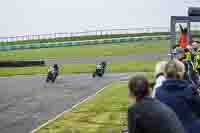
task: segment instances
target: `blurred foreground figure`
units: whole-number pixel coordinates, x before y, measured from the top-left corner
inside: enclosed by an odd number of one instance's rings
[[[149,84],[148,80],[144,77],[139,75],[134,77],[129,81],[129,88],[130,96],[132,99],[136,99],[136,103],[130,106],[128,110],[128,127],[129,133],[185,133],[184,129],[181,123],[178,119],[175,113],[167,106],[163,104],[157,100],[150,97]]]
[[[200,98],[198,94],[197,90],[191,82],[186,80],[182,80],[184,76],[184,64],[180,62],[173,60],[172,60],[167,63],[165,70],[166,76],[166,81],[158,88],[157,89],[156,94],[156,98],[167,105],[172,108],[174,112],[176,112],[177,115],[179,119],[182,123],[185,129],[188,133],[199,133],[200,131],[200,122],[197,116],[200,112]]]

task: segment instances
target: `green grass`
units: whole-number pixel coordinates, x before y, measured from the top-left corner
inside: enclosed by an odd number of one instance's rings
[[[154,70],[155,65],[157,61],[155,60],[149,60],[147,61],[131,61],[117,62],[113,62],[110,64],[108,64],[107,71],[108,72],[153,72]],[[23,75],[31,75],[42,74],[46,74],[49,66],[44,66],[42,67],[27,67],[9,68],[0,68],[0,76],[6,76]],[[65,64],[61,65],[61,74],[74,73],[90,73],[94,71],[95,69],[95,64]]]
[[[144,42],[126,43],[119,43],[109,44],[95,45],[75,46],[70,47],[54,48],[33,49],[29,50],[24,50],[8,51],[0,52],[0,60],[16,60],[33,59],[37,59],[58,58],[74,57],[93,56],[111,56],[118,55],[139,54],[147,53],[152,52],[163,53],[167,53],[167,52],[169,48],[169,42],[164,40],[160,41],[148,41]]]
[[[1,42],[0,45],[10,45],[25,44],[23,45],[28,44],[41,43],[56,42],[73,41],[87,40],[104,39],[112,38],[127,37],[144,36],[150,36],[163,35],[167,35],[170,33],[164,32],[158,32],[156,33],[148,33],[132,34],[121,34],[105,35],[100,35],[96,36],[96,35],[87,36],[71,37],[60,38],[50,39],[44,39],[28,40],[21,41],[11,42]]]
[[[110,130],[114,133],[120,133],[120,132],[123,128],[127,127],[127,120],[128,98],[128,92],[127,83],[115,82],[100,93],[95,97],[75,108],[71,111],[66,113],[58,119],[52,123],[51,123],[38,131],[37,133],[109,133]]]

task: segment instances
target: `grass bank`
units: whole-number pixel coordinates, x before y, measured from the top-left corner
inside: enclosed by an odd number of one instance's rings
[[[127,83],[116,82],[109,86],[101,92],[95,97],[75,108],[71,111],[66,113],[62,116],[60,118],[39,130],[37,133],[107,133],[111,131],[114,133],[120,133],[120,132],[123,128],[127,127],[127,120],[128,98],[128,92]]]
[[[134,54],[141,53],[139,54],[155,52],[158,53],[167,53],[169,49],[169,42],[164,40],[159,40],[161,41],[147,41],[143,42],[125,43],[117,43],[109,44],[95,45],[75,46],[70,47],[54,48],[33,49],[29,50],[24,50],[8,51],[0,52],[0,60],[14,60],[37,59],[61,58],[79,57],[88,56],[109,56]]]
[[[154,70],[155,65],[157,61],[155,60],[151,60],[147,61],[136,61],[118,62],[112,62],[110,65],[109,63],[106,71],[109,72],[153,72]],[[49,66],[45,66],[43,67],[29,67],[11,68],[0,68],[0,76],[6,76],[23,75],[31,75],[42,74],[46,74]],[[92,73],[95,69],[95,64],[64,64],[62,65],[60,70],[61,74],[84,73]]]

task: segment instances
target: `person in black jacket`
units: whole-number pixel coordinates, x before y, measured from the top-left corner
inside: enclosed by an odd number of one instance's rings
[[[128,132],[131,133],[185,133],[185,131],[181,123],[174,112],[167,106],[163,104],[157,100],[150,97],[149,84],[148,80],[143,76],[137,76],[133,77],[129,82],[129,92],[131,97],[135,99],[136,99],[136,103],[133,105],[129,106],[128,113]]]

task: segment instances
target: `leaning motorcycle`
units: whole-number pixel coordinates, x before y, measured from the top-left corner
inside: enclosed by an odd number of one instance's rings
[[[53,84],[54,83],[58,75],[58,72],[48,72],[46,80],[47,84],[50,80]]]
[[[106,67],[106,63],[107,64],[104,60],[102,63],[101,61],[102,68],[101,69],[97,69],[95,70],[97,71],[93,72],[92,77],[95,78],[96,76],[101,77],[103,77]]]

